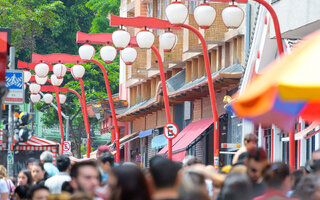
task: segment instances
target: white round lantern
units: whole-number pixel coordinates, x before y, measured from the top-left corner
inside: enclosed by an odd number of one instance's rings
[[[138,46],[142,49],[150,49],[152,46],[154,42],[155,38],[154,34],[151,32],[147,30],[143,30],[141,31],[136,35],[136,39]]]
[[[160,35],[159,40],[159,44],[162,49],[164,49],[165,52],[170,52],[174,47],[177,42],[177,37],[174,33],[170,31],[166,31],[166,32]]]
[[[33,103],[38,103],[39,102],[41,98],[40,94],[31,94],[30,98]]]
[[[130,42],[131,37],[130,34],[126,31],[122,29],[118,29],[118,30],[113,32],[112,37],[113,45],[114,43],[115,47],[119,49],[120,50],[121,50],[127,47]]]
[[[59,63],[53,66],[53,72],[57,77],[57,78],[61,79],[59,78],[64,78],[62,77],[66,74],[67,68],[64,64]]]
[[[71,73],[74,78],[75,79],[77,80],[83,77],[85,73],[85,69],[82,65],[76,64],[78,65],[74,65],[71,69]]]
[[[32,95],[33,94],[38,94],[40,92],[41,88],[41,86],[40,85],[36,83],[33,83],[29,85],[29,89]]]
[[[52,94],[48,93],[43,96],[43,100],[44,100],[46,104],[48,104],[52,103],[53,99],[54,98]]]
[[[231,28],[235,29],[239,27],[241,24],[244,18],[244,12],[242,9],[235,5],[229,5],[229,6],[225,8],[222,12],[222,18],[224,23],[227,28]]]
[[[216,17],[216,12],[214,8],[208,4],[203,4],[199,6],[194,10],[194,16],[195,20],[200,27],[200,28],[204,29],[208,29],[213,23]]]
[[[117,50],[112,46],[111,45],[107,45],[103,47],[100,50],[100,55],[103,61],[108,64],[112,63],[114,59],[115,59],[117,54]]]
[[[50,80],[51,78],[51,84],[54,86],[60,86],[63,82],[63,78],[59,79],[58,79],[56,75],[52,74],[54,75],[51,75]]]
[[[44,85],[47,81],[48,77],[47,79],[47,76],[43,77],[43,78],[36,75],[35,74],[35,79],[36,83],[40,85]]]
[[[23,72],[24,74],[24,82],[26,83],[30,81],[32,75],[31,74],[29,71],[24,70]]]
[[[132,65],[135,60],[136,60],[137,56],[137,52],[134,48],[130,47],[126,47],[128,48],[123,49],[120,54],[121,54],[121,57],[123,61],[124,61],[126,65]]]
[[[184,24],[188,16],[188,9],[183,3],[175,1],[176,2],[172,2],[169,6],[168,5],[165,11],[168,19],[171,24],[181,25]]]
[[[34,69],[37,76],[38,75],[40,77],[44,77],[48,75],[49,71],[49,67],[48,65],[44,63],[39,63],[41,64],[37,64]]]
[[[95,53],[95,50],[93,46],[89,44],[86,44],[82,45],[79,49],[79,55],[82,60],[89,61],[92,59]]]
[[[66,100],[67,96],[66,98],[66,95],[62,94],[59,94],[59,96],[60,104],[64,104]]]

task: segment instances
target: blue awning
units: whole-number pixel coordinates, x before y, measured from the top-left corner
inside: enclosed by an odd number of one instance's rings
[[[156,136],[152,139],[151,143],[151,147],[154,151],[156,149],[160,149],[162,148],[168,144],[168,140],[164,135],[164,134]]]
[[[143,131],[139,133],[139,138],[141,138],[151,135],[153,133],[153,129],[148,129],[150,130]]]

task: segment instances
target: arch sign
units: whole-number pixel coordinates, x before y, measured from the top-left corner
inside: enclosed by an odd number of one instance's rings
[[[178,126],[176,124],[172,123],[167,123],[164,127],[164,134],[167,139],[173,139],[178,135],[179,131]]]

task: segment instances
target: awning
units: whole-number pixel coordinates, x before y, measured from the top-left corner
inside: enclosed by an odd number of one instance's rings
[[[154,150],[160,149],[167,145],[168,144],[168,140],[164,135],[164,134],[156,136],[152,139],[151,144],[151,148]]]
[[[139,138],[139,132],[135,132],[135,133],[130,134],[123,137],[119,140],[120,149],[121,148],[127,143],[138,138]],[[115,149],[116,149],[116,143],[115,141],[109,145],[110,148]]]
[[[315,130],[316,127],[320,126],[320,122],[316,121],[312,123],[308,126],[308,127],[299,132],[295,134],[295,140],[298,140],[307,139],[312,136],[319,132],[320,132],[320,130]],[[282,141],[287,142],[289,141],[289,137],[286,137],[282,138]]]
[[[153,131],[153,129],[148,129],[150,130],[143,131],[139,133],[139,138],[142,138],[147,136],[152,135]]]
[[[180,132],[177,137],[173,139],[172,144],[173,145],[172,150],[173,153],[177,153],[187,149],[187,147],[203,133],[213,122],[213,118],[210,118],[202,120],[191,123]],[[168,146],[167,145],[157,154],[166,154],[168,150]]]
[[[186,151],[181,151],[183,152],[176,153],[172,155],[172,159],[173,161],[177,161],[182,162],[183,160],[186,156]]]

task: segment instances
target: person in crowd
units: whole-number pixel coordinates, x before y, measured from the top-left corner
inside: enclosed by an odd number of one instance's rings
[[[153,196],[152,194],[154,200],[169,199],[173,199],[171,200],[177,199],[179,198],[179,194],[178,190],[179,186],[179,178],[178,173],[181,168],[178,164],[168,159],[164,158],[160,156],[154,156],[150,161],[150,173],[152,178],[153,186],[154,184],[153,192],[154,190]]]
[[[8,199],[12,199],[11,198],[14,194],[15,187],[14,183],[9,179],[11,178],[7,178],[7,173],[6,168],[2,165],[0,165],[0,179],[2,180],[1,183],[2,181],[1,187],[4,187],[8,189]],[[5,189],[1,188],[0,191]],[[2,184],[4,183],[5,185]]]
[[[246,164],[247,170],[247,174],[250,179],[252,183],[253,192],[252,197],[256,197],[262,195],[265,191],[266,187],[263,181],[263,171],[267,165],[268,164],[266,151],[262,148],[253,148],[248,151],[248,152]]]
[[[96,162],[92,161],[82,161],[84,162],[79,162],[72,166],[70,171],[71,179],[70,184],[74,192],[83,192],[87,194],[87,195],[94,196],[95,192],[95,188],[99,186],[101,178],[99,172]]]
[[[291,190],[289,190],[286,196],[290,198],[294,192],[297,186],[297,185],[300,181],[303,175],[303,170],[300,169],[298,170],[293,171],[290,175],[290,178]]]
[[[242,174],[234,173],[230,173],[226,178],[221,189],[221,191],[218,199],[221,200],[249,200],[251,199],[252,189],[252,185],[250,180],[246,175]]]
[[[274,197],[285,199],[290,199],[285,197],[290,188],[290,180],[289,173],[290,175],[289,168],[286,164],[278,162],[275,163],[269,164],[265,169],[263,173],[264,181],[267,187],[267,189],[264,194],[253,199],[256,200],[267,200],[271,198],[276,198]]]
[[[17,187],[14,192],[14,196],[16,200],[24,200],[28,198],[28,196],[27,195],[30,188],[28,185],[21,185],[17,186]]]
[[[27,170],[31,170],[33,163],[38,162],[37,159],[36,159],[32,157],[28,158],[28,160],[26,162],[26,168]]]
[[[101,153],[99,157],[98,156],[99,164],[99,165],[102,171],[103,171],[102,176],[102,183],[105,183],[107,180],[110,172],[114,165],[114,158],[113,154],[109,152],[104,152],[106,153]]]
[[[23,185],[24,186],[26,185],[30,187],[31,186],[33,182],[30,170],[23,170],[19,172],[18,177],[18,185],[21,186]]]
[[[0,200],[9,200],[10,198],[10,189],[6,179],[6,168],[2,165],[0,165]]]
[[[34,163],[31,169],[31,175],[33,180],[33,184],[36,185],[44,185],[45,182],[47,178],[46,170],[45,172],[44,165],[41,163],[37,162],[35,163]]]
[[[60,194],[61,192],[62,184],[66,181],[71,181],[70,172],[71,166],[71,162],[68,156],[66,155],[62,155],[58,157],[56,163],[57,167],[60,172],[46,180],[45,185],[45,186],[49,188],[50,193],[55,194]]]
[[[110,200],[151,200],[151,196],[149,192],[147,182],[141,170],[137,166],[129,165],[122,165],[112,169],[108,181],[108,185],[110,192]]]
[[[59,173],[59,170],[54,166],[52,162],[53,162],[53,156],[52,152],[48,151],[44,151],[40,156],[40,160],[41,162],[44,166],[44,168],[47,173],[50,177],[55,175]]]
[[[28,194],[29,199],[34,200],[47,200],[49,196],[50,195],[49,190],[46,186],[42,185],[34,185],[34,187],[33,185],[29,191],[29,196]]]
[[[234,156],[232,162],[233,165],[237,163],[240,155],[245,152],[246,152],[251,149],[257,147],[257,136],[255,134],[251,133],[252,134],[247,134],[244,138],[244,146],[239,149]]]
[[[185,157],[182,162],[184,168],[187,167],[197,164],[202,164],[201,160],[197,158],[194,156],[189,155]]]
[[[97,151],[96,155],[97,153],[97,157],[99,157],[102,153],[106,153],[107,152],[111,153],[111,150],[109,146],[107,145],[102,145],[98,147]]]
[[[292,196],[294,198],[298,198],[302,200],[320,200],[320,177],[313,174],[311,174],[303,176],[297,185],[295,190]]]

